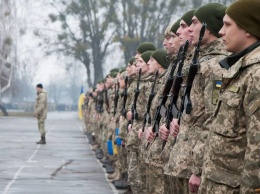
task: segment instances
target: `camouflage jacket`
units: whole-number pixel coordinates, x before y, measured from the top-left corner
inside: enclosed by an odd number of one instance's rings
[[[158,77],[155,84],[154,91],[155,95],[152,102],[150,106],[151,106],[150,113],[149,111],[151,122],[152,122],[155,113],[152,111],[152,107],[153,109],[155,103],[154,103],[157,98],[156,98],[158,93],[157,91],[159,90],[162,84],[162,81],[166,79],[164,79],[166,72],[166,70],[162,72]],[[145,137],[145,135],[142,136],[144,137],[140,140],[141,142],[139,148],[139,153],[140,153],[142,157],[147,158],[148,152],[147,150],[146,152],[147,141]],[[148,99],[149,97],[153,83],[152,83],[150,87],[149,90],[148,88],[149,93],[147,97]],[[149,124],[147,120],[145,128],[151,124],[150,122]],[[145,114],[147,110],[147,105],[145,110]],[[141,128],[143,128],[143,120],[142,123]],[[151,82],[153,82],[155,78],[153,75],[153,81]]]
[[[148,158],[146,159],[146,163],[162,168],[168,161],[171,149],[173,145],[173,142],[174,138],[170,136],[164,148],[164,150],[162,150],[163,141],[160,137],[156,138],[150,147],[148,152]],[[183,68],[182,69],[183,78],[183,82],[182,86],[180,90],[179,96],[183,93],[185,88],[184,88],[190,62],[192,56],[191,51],[189,51],[186,56],[186,57]],[[159,94],[157,97],[154,103],[156,107],[158,107],[162,98],[163,88],[164,90],[164,85],[169,75],[171,69],[175,62],[174,60],[173,62],[168,69],[166,75],[163,77],[164,79],[161,86],[160,87],[160,92],[157,93]],[[170,98],[168,97],[165,108],[168,108],[168,106],[170,102]],[[161,118],[160,126],[164,124],[165,122],[165,118]],[[174,76],[176,74],[178,66],[177,66],[175,70]],[[171,95],[171,90],[169,95],[170,97]]]
[[[40,91],[42,92],[37,93],[37,97],[36,97],[34,109],[34,113],[37,117],[37,119],[41,119],[45,120],[47,116],[48,107],[47,100],[47,92],[44,90]]]
[[[180,131],[177,137],[177,140],[171,151],[170,156],[168,163],[165,167],[165,173],[174,176],[182,178],[188,178],[192,175],[191,169],[193,165],[192,150],[197,141],[200,137],[204,131],[208,131],[207,128],[202,126],[205,121],[209,118],[213,111],[216,103],[216,99],[215,91],[218,87],[215,88],[213,84],[217,79],[217,81],[221,80],[221,76],[224,69],[222,69],[218,62],[225,57],[226,57],[227,53],[224,49],[223,45],[220,40],[217,40],[207,45],[202,45],[200,50],[200,54],[199,65],[197,73],[193,82],[191,93],[191,97],[192,109],[191,114],[187,114],[183,113],[180,126]],[[198,153],[201,158],[203,158],[203,153]],[[201,159],[198,163],[202,163]],[[203,136],[202,138],[208,138]]]
[[[119,138],[124,139],[126,139],[127,133],[127,128],[128,120],[124,117],[122,115],[120,116],[119,127]],[[128,83],[127,94],[127,98],[125,108],[127,112],[130,108],[130,99],[129,101],[130,96],[134,94],[134,87],[132,87],[136,84],[134,84],[134,80],[130,78],[129,77]],[[121,114],[121,109],[120,112]]]
[[[257,176],[258,176],[260,160],[259,156],[260,142],[260,102],[259,98],[260,94],[260,46],[254,49],[254,50],[240,58],[223,76],[223,80],[222,87],[218,103],[215,110],[210,127],[210,131],[207,143],[207,147],[206,160],[204,166],[204,176],[216,182],[235,187],[240,186],[241,193],[254,193],[253,189],[259,187],[260,183]]]
[[[143,120],[145,113],[147,103],[149,94],[149,88],[151,87],[153,79],[152,78],[153,76],[148,75],[146,76],[145,76],[141,79],[139,87],[140,93],[137,100],[136,105],[136,110],[138,114],[138,119],[134,121],[131,132],[128,133],[127,142],[127,149],[133,151],[137,151],[140,143],[138,136],[138,131],[142,126]],[[133,102],[133,97],[131,101]]]

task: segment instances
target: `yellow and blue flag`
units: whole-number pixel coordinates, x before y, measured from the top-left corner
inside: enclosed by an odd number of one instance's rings
[[[78,101],[78,113],[79,119],[82,119],[83,117],[83,112],[82,107],[84,103],[84,93],[83,86],[81,86],[81,90],[80,95]]]

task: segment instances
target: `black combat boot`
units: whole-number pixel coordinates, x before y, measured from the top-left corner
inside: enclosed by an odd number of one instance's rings
[[[45,137],[46,136],[41,136],[41,140],[35,143],[38,144],[46,144]]]

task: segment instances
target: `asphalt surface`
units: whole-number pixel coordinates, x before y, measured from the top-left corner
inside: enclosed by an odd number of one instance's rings
[[[77,119],[77,113],[73,112],[66,112],[60,113],[51,111],[48,115],[45,126],[47,133],[46,137],[47,145],[38,145],[34,142],[39,141],[40,135],[38,131],[36,119],[31,117],[0,117],[0,193],[7,194],[98,194],[109,194],[118,193],[116,189],[107,181],[104,171],[99,162],[95,159],[94,154],[89,145],[85,136],[82,131],[83,123]]]

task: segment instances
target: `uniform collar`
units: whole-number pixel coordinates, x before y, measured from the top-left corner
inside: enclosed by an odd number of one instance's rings
[[[255,43],[244,50],[237,54],[234,54],[229,56],[225,58],[221,61],[218,63],[222,66],[221,67],[228,69],[234,65],[239,59],[249,53],[260,45],[260,42],[257,42]]]
[[[243,51],[237,54],[238,55],[233,55],[234,58],[230,60],[225,60],[225,59],[220,62],[220,65],[224,60],[226,61],[224,63],[227,65],[229,65],[228,71],[227,71],[223,74],[223,78],[232,78],[236,76],[239,72],[240,70],[248,67],[252,65],[260,62],[259,54],[260,52],[260,46],[259,48],[260,42],[256,42],[258,43],[255,43]],[[249,55],[247,54],[250,53]]]

